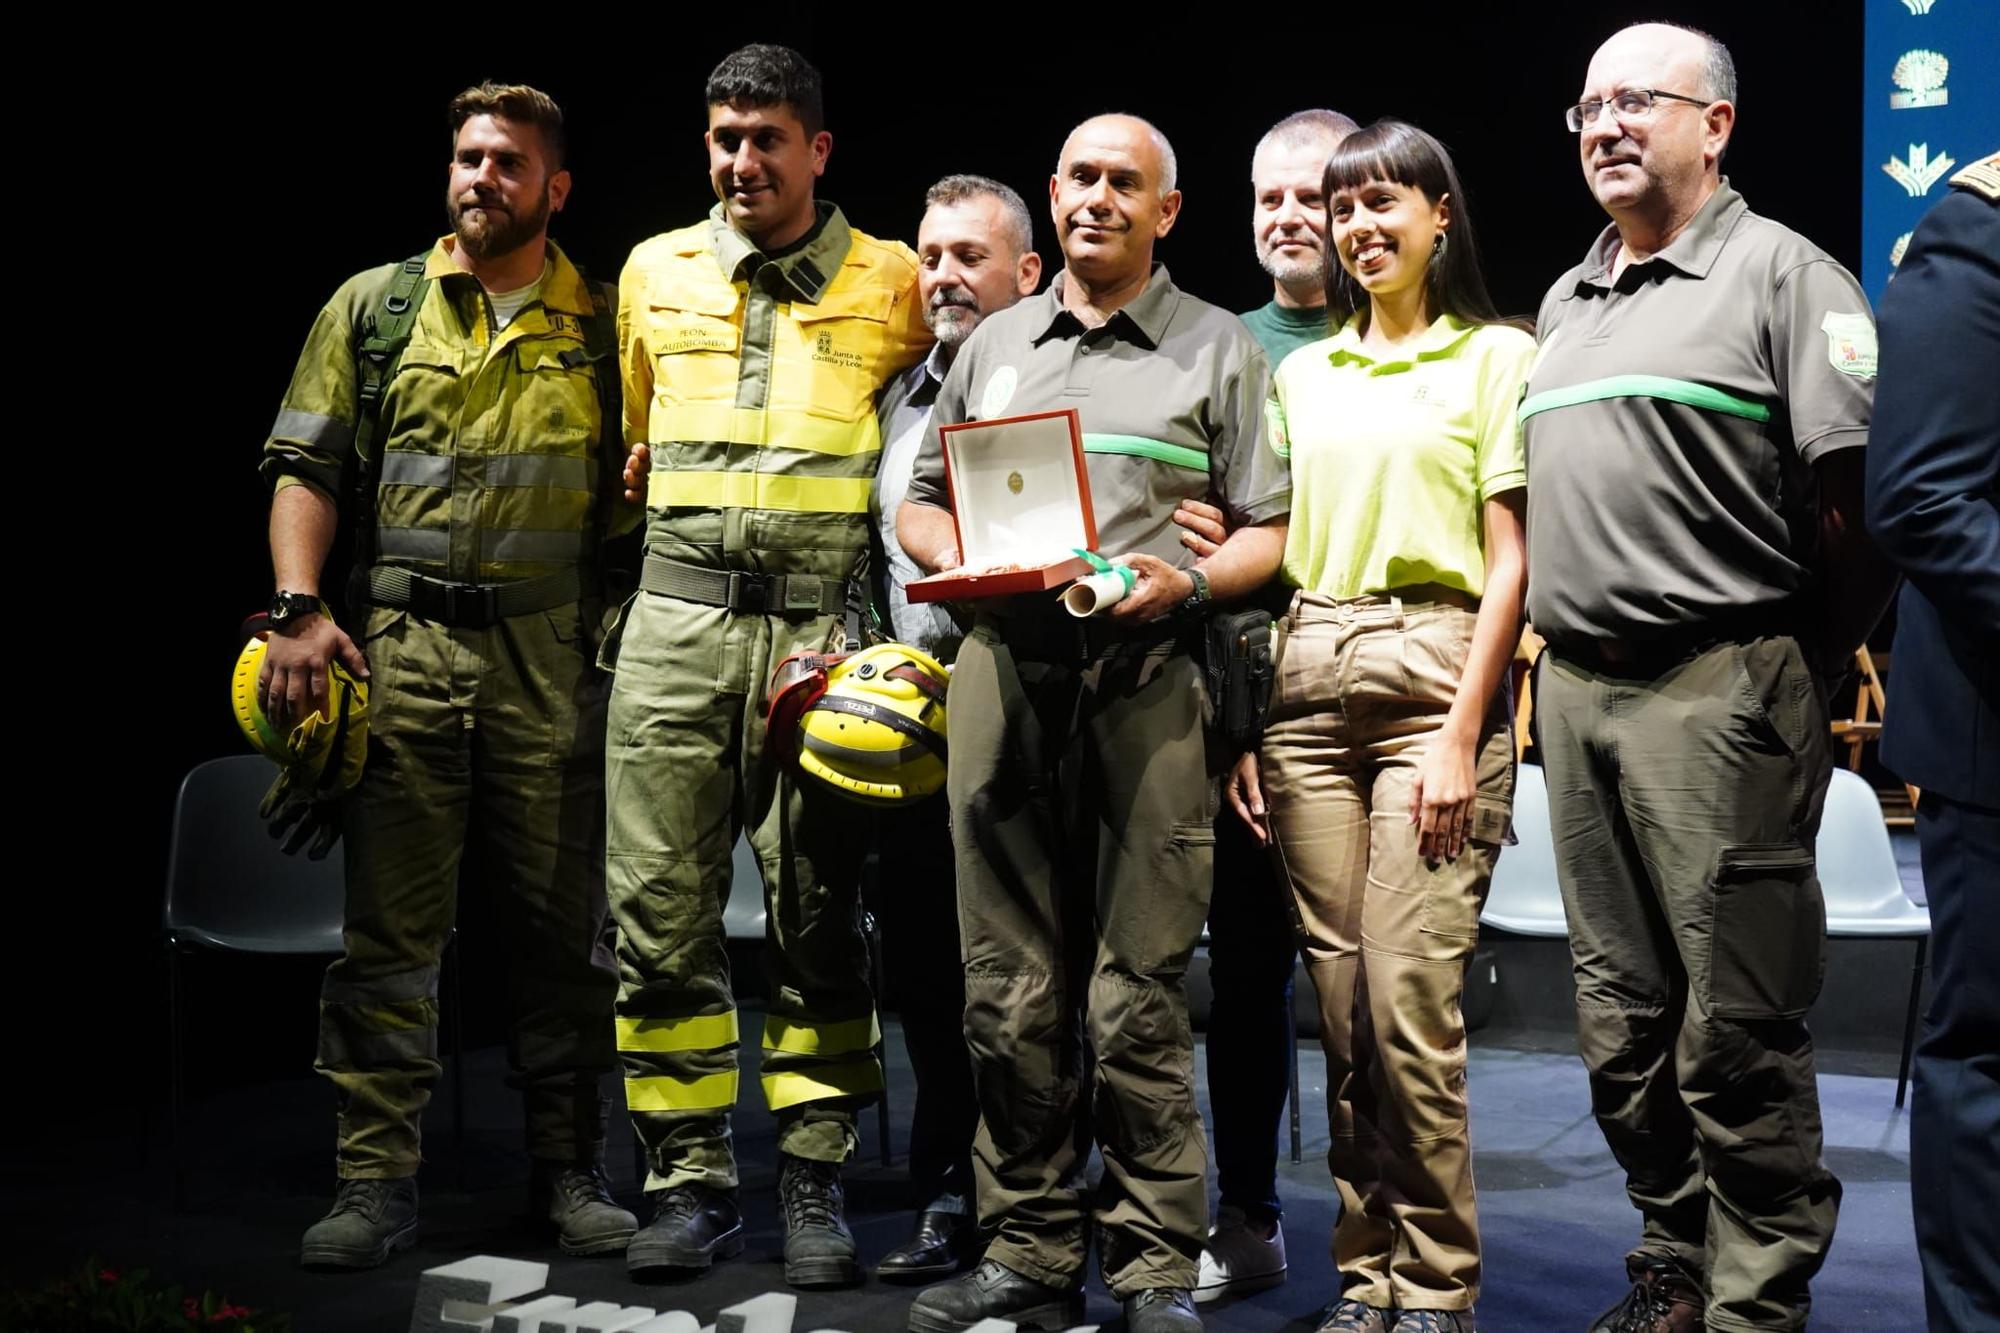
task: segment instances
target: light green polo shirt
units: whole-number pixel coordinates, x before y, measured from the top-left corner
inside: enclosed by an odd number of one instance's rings
[[[1283,567],[1286,582],[1330,597],[1348,597],[1428,584],[1447,585],[1477,598],[1484,584],[1483,501],[1527,484],[1515,413],[1536,348],[1531,335],[1504,325],[1467,325],[1447,315],[1384,359],[1362,348],[1357,317],[1328,338],[1295,351],[1279,366],[1267,415],[1273,448],[1291,459],[1292,513]]]

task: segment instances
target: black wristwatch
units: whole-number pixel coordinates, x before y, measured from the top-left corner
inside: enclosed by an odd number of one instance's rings
[[[1184,613],[1194,615],[1205,615],[1211,599],[1211,594],[1208,581],[1203,571],[1191,567],[1185,571],[1193,584],[1194,591],[1181,603],[1180,610]]]
[[[279,590],[273,595],[268,612],[268,622],[271,629],[281,631],[293,622],[307,615],[323,611],[323,603],[316,595]]]

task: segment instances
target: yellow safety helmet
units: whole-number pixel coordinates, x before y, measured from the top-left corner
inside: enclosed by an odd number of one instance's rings
[[[314,713],[286,731],[266,717],[257,686],[267,650],[267,632],[258,631],[247,641],[236,662],[232,678],[232,708],[237,724],[252,746],[285,769],[295,792],[313,799],[327,799],[351,789],[360,779],[366,752],[368,687],[337,661],[329,665],[327,711]]]
[[[905,644],[879,644],[840,659],[828,669],[826,689],[804,709],[798,724],[799,766],[842,796],[863,804],[893,806],[909,804],[935,793],[944,785],[947,761],[946,670],[930,656]]]

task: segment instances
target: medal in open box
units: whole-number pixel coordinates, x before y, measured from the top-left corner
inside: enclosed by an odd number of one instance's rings
[[[939,427],[961,566],[905,584],[910,602],[967,601],[1049,590],[1107,569],[1094,555],[1097,536],[1079,420],[1074,409]],[[1109,577],[1129,588],[1130,576],[1114,573]]]

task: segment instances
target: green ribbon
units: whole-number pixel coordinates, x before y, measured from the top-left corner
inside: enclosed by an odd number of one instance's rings
[[[1123,592],[1128,595],[1136,584],[1136,573],[1130,565],[1115,565],[1096,552],[1080,548],[1073,548],[1075,554],[1087,561],[1096,573],[1118,573],[1123,584]]]

